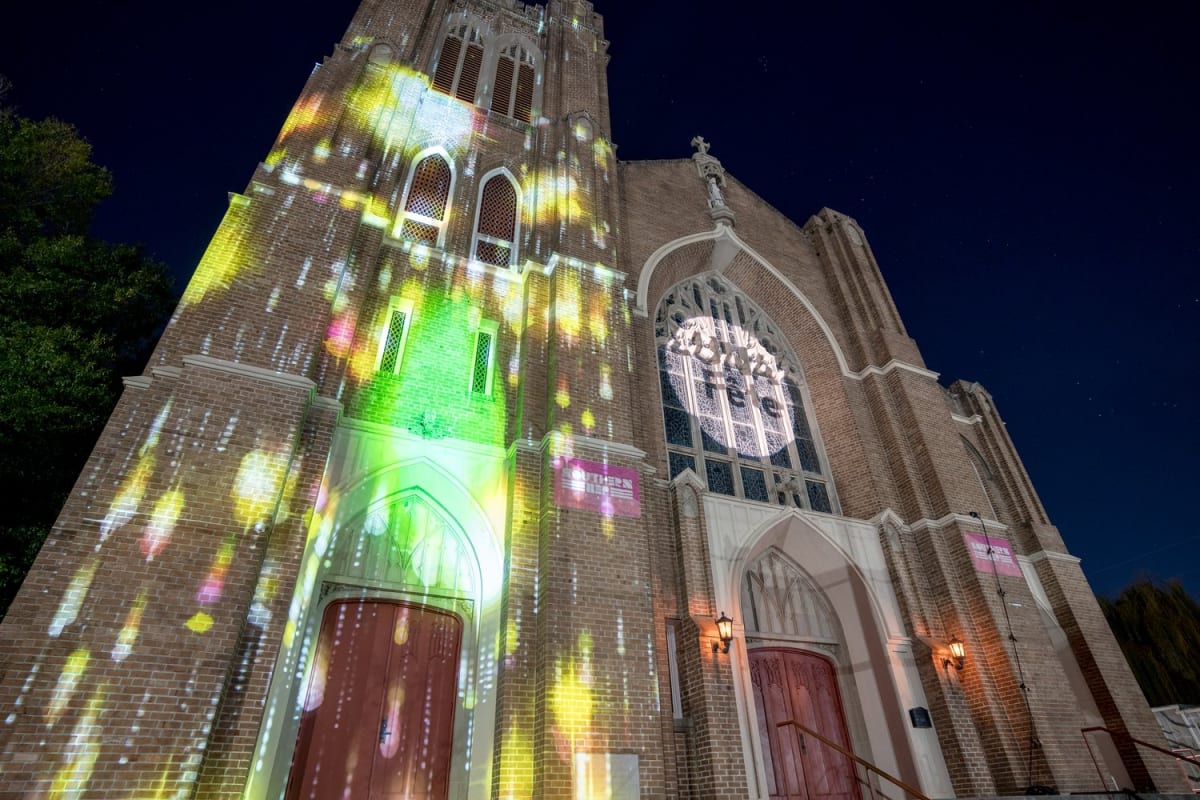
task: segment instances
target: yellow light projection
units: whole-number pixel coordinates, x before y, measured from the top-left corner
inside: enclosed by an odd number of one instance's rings
[[[105,687],[100,687],[90,697],[84,712],[76,724],[64,752],[63,764],[57,772],[46,796],[50,800],[85,797],[93,768],[100,754],[102,742],[102,729],[98,721],[104,707]]]
[[[70,581],[48,630],[48,634],[52,637],[58,637],[66,627],[75,621],[86,597],[100,562],[99,556],[92,556],[79,569]]]
[[[397,63],[384,66],[374,65],[368,69],[363,81],[350,92],[347,98],[347,106],[351,119],[363,131],[373,136],[377,144],[388,150],[402,142],[412,142],[414,147],[403,154],[407,159],[416,152],[416,142],[440,141],[453,158],[461,154],[474,129],[476,117],[471,107],[446,95],[429,91],[429,79],[423,74]]]
[[[248,529],[255,526],[261,526],[270,518],[279,502],[280,492],[289,471],[289,454],[276,450],[269,451],[260,448],[247,453],[242,459],[230,493],[233,500],[233,513],[236,520]],[[280,508],[286,508],[286,503],[282,503]]]
[[[182,296],[173,319],[177,317],[189,307],[204,301],[212,292],[223,292],[231,287],[235,281],[251,263],[251,253],[244,236],[250,228],[250,199],[235,195],[224,219],[214,235]]]
[[[87,668],[90,657],[89,650],[80,647],[70,654],[60,674],[45,714],[45,722],[48,727],[52,727],[62,715],[75,692],[77,687]]]
[[[136,467],[126,478],[119,493],[100,525],[100,541],[104,542],[113,531],[123,526],[132,518],[139,508],[146,489],[148,480],[154,469],[155,459],[151,454],[140,458]]]
[[[143,588],[139,592],[128,612],[111,654],[112,660],[119,662],[124,660],[131,654],[137,638],[142,616],[144,612],[149,598],[147,590]]]
[[[183,511],[185,503],[183,493],[173,488],[158,499],[151,514],[150,520],[144,529],[141,545],[141,553],[150,561],[166,547],[177,522]]]
[[[569,762],[575,752],[588,749],[592,730],[592,719],[595,712],[593,685],[596,677],[593,673],[591,664],[592,642],[590,634],[585,631],[579,634],[575,652],[565,655],[561,655],[555,659],[553,682],[549,688],[547,701],[553,718],[553,736],[560,758]]]

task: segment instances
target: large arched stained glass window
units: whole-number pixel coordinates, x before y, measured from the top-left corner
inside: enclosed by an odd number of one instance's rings
[[[689,279],[669,292],[658,308],[656,327],[665,431],[672,478],[690,467],[705,481],[710,491],[762,502],[797,506],[832,513],[835,500],[802,398],[802,376],[798,363],[772,322],[747,298],[714,275]]]

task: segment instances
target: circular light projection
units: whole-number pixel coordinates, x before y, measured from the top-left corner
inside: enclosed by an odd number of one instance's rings
[[[831,512],[831,495],[802,399],[800,367],[772,322],[747,298],[715,276],[690,280],[676,287],[661,302],[656,321],[664,421],[672,477],[689,468],[697,473],[713,492]]]

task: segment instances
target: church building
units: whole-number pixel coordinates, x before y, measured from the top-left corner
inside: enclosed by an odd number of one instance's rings
[[[941,383],[907,332],[864,232],[852,217],[824,208],[803,222],[787,219],[726,170],[701,135],[670,161],[619,162],[612,137],[602,20],[588,0],[364,0],[336,49],[312,73],[273,145],[227,211],[143,374],[126,378],[124,393],[0,631],[0,799],[7,798],[580,798],[946,798],[1133,789],[1186,790],[1178,768],[1132,740],[1163,740],[1081,570],[1039,499],[988,392],[976,382]]]

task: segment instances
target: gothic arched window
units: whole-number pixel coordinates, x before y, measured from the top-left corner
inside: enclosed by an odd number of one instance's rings
[[[491,111],[502,114],[528,123],[532,121],[532,114],[537,71],[537,58],[534,51],[520,41],[504,48],[498,55],[492,90]]]
[[[832,513],[833,495],[802,398],[803,380],[799,365],[777,328],[749,299],[714,275],[690,279],[672,289],[660,304],[655,322],[665,429],[671,477],[690,467],[705,481],[711,492]]]
[[[443,240],[448,212],[449,197],[452,180],[452,172],[448,161],[441,155],[433,153],[418,161],[412,171],[406,191],[402,215],[395,234],[402,238],[427,244],[431,246],[440,246]]]
[[[475,102],[484,53],[483,36],[477,24],[467,19],[452,22],[443,41],[432,83],[435,89],[471,103]]]
[[[516,235],[519,216],[519,204],[517,188],[511,177],[506,172],[498,172],[484,180],[480,190],[475,231],[472,244],[472,258],[485,263],[508,267],[516,261]]]

